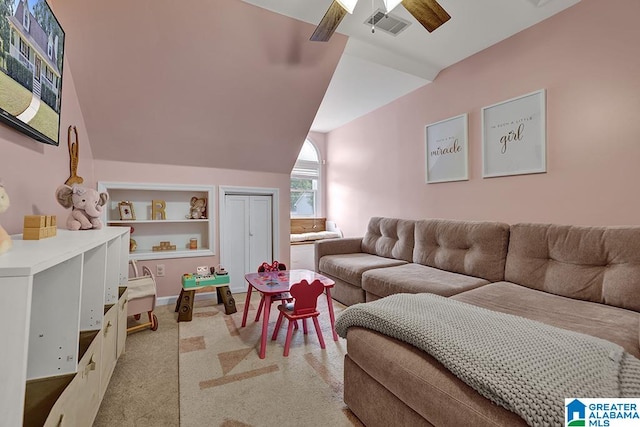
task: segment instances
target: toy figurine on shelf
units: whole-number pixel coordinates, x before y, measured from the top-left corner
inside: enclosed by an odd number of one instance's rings
[[[133,252],[136,251],[137,247],[137,242],[131,237],[130,238],[129,252]],[[130,236],[133,236],[132,235],[134,231],[134,227],[130,227]]]
[[[188,216],[185,217],[188,219],[206,219],[206,214],[207,198],[200,198],[193,196],[190,201],[190,212]]]
[[[0,255],[1,255],[9,251],[12,246],[12,242],[11,238],[4,228],[0,224]],[[0,213],[4,212],[8,209],[10,205],[10,201],[5,189],[0,181]]]

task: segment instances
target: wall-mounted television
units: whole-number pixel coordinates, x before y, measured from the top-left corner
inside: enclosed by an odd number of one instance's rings
[[[0,0],[0,121],[5,123],[39,141],[58,146],[60,133],[60,117],[64,44],[64,32],[46,0]]]

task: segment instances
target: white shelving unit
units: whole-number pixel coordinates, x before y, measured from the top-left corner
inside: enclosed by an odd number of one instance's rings
[[[137,242],[137,249],[130,253],[130,258],[140,260],[208,256],[214,255],[214,206],[215,186],[195,185],[154,184],[119,182],[98,182],[98,191],[109,193],[109,200],[103,214],[103,222],[112,225],[130,226],[134,228],[131,238]],[[190,201],[193,196],[207,199],[207,219],[186,219],[190,211]],[[154,219],[151,215],[152,200],[163,200],[166,204],[166,219]],[[118,205],[122,201],[132,202],[135,220],[121,220]],[[153,251],[151,247],[160,245],[161,241],[167,241],[176,246],[176,250],[166,251]],[[197,249],[190,249],[190,239],[197,239]]]
[[[58,236],[41,240],[22,240],[21,235],[13,236],[13,249],[0,257],[0,290],[3,296],[0,300],[0,335],[2,342],[0,349],[0,384],[4,384],[0,392],[0,412],[6,425],[22,426],[25,408],[34,404],[25,395],[29,383],[39,383],[46,392],[37,392],[39,396],[49,393],[52,388],[49,384],[63,383],[62,390],[76,377],[82,353],[82,336],[90,335],[99,356],[115,365],[117,354],[101,354],[102,334],[97,333],[102,329],[107,309],[119,301],[121,286],[126,286],[128,275],[128,250],[129,233],[126,227],[108,227],[100,230],[78,231],[58,230]],[[92,407],[87,419],[95,415],[97,408]],[[108,383],[111,371],[102,381]],[[85,389],[79,393],[91,393]],[[117,333],[114,327],[111,336]]]

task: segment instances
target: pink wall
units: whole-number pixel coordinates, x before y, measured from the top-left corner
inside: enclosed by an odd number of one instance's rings
[[[636,0],[584,0],[576,6],[442,71],[434,82],[376,111],[328,134],[328,155],[329,216],[335,219],[348,236],[362,235],[371,216],[414,218],[436,217],[475,220],[497,220],[507,222],[547,222],[586,225],[640,224],[640,198],[638,194],[640,147],[640,58],[638,54],[640,3]],[[547,173],[482,179],[480,108],[543,88],[547,90]],[[424,133],[426,125],[465,112],[469,112],[469,181],[433,184],[424,184]]]
[[[275,188],[279,189],[279,219],[280,227],[278,252],[275,258],[288,264],[290,259],[289,236],[289,193],[290,179],[288,174],[282,174],[184,166],[162,165],[95,160],[95,173],[99,181],[143,183],[191,184],[221,186],[254,187]],[[202,257],[139,261],[139,269],[146,264],[154,273],[156,264],[165,264],[165,277],[157,277],[158,297],[178,295],[181,287],[180,277],[183,273],[195,271],[197,266],[205,265],[214,266],[219,264],[220,255],[219,224],[216,218],[215,235],[216,255],[211,257]],[[209,203],[209,207],[213,210],[215,218],[219,217],[217,194],[216,200]]]
[[[65,57],[61,117],[60,145],[56,147],[40,143],[5,125],[0,125],[0,177],[3,181],[11,203],[9,210],[0,216],[0,222],[9,234],[22,233],[23,215],[44,214],[53,214],[58,216],[58,220],[63,226],[69,212],[58,204],[55,197],[55,189],[64,183],[70,175],[67,139],[67,130],[70,125],[76,125],[78,132],[80,161],[79,159],[78,173],[84,180],[85,185],[95,187],[96,182],[93,169],[93,154],[80,108],[71,70]]]

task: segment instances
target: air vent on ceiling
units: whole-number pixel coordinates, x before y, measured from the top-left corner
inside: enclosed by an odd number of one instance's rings
[[[369,26],[375,25],[375,29],[383,31],[394,36],[396,36],[411,24],[411,23],[393,14],[387,14],[379,8],[363,23]]]

